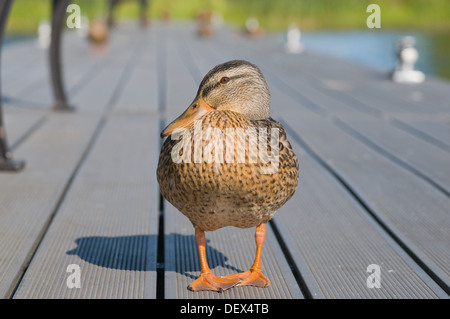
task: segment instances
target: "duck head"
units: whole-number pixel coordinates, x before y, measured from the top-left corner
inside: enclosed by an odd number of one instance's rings
[[[244,115],[250,120],[257,120],[268,119],[270,115],[270,93],[266,82],[262,73],[258,67],[248,61],[242,60],[232,60],[216,66],[207,73],[201,82],[196,96],[194,100],[184,113],[167,126],[161,134],[161,138],[181,131],[188,127],[207,113],[213,111],[233,111]]]

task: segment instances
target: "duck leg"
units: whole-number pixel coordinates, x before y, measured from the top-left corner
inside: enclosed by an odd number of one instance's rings
[[[240,273],[221,277],[228,279],[235,279],[237,278],[241,280],[237,285],[240,286],[249,286],[266,287],[270,286],[270,280],[262,273],[261,262],[261,255],[263,243],[265,238],[266,224],[264,223],[257,226],[255,234],[256,250],[256,254],[254,262],[250,270]]]
[[[195,230],[195,235],[196,241],[198,248],[200,257],[201,269],[201,273],[199,278],[198,278],[188,286],[188,289],[192,291],[213,290],[213,291],[222,292],[234,286],[240,282],[240,278],[224,278],[215,276],[210,269],[207,263],[205,250],[206,248],[206,238],[204,232],[200,228],[196,227]]]

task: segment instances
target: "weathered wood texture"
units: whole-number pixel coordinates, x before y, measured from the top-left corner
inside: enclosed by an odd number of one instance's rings
[[[72,33],[65,33],[63,53],[65,82],[71,102],[77,109],[72,113],[52,113],[46,52],[37,48],[32,40],[4,47],[2,71],[6,129],[14,156],[28,161],[23,173],[0,173],[0,296],[6,298],[388,298],[448,298],[450,291],[450,83],[428,78],[424,84],[410,86],[392,83],[385,72],[306,52],[296,56],[285,53],[281,41],[273,35],[254,40],[224,26],[212,39],[199,38],[192,23],[155,23],[143,31],[132,25],[122,25],[114,29],[107,47],[92,47]],[[300,181],[298,191],[269,224],[262,259],[263,270],[273,283],[270,288],[236,287],[221,294],[209,292],[192,293],[185,287],[199,275],[200,268],[192,224],[168,203],[161,200],[156,179],[156,169],[160,144],[159,131],[191,103],[204,74],[216,64],[235,58],[246,59],[260,66],[268,82],[272,97],[272,116],[285,126],[291,143],[300,159]],[[213,271],[220,275],[248,270],[255,256],[254,229],[244,230],[229,227],[207,234],[207,256]],[[373,263],[381,267],[381,288],[369,288],[367,267]],[[67,266],[77,264],[81,271],[81,288],[69,288]]]

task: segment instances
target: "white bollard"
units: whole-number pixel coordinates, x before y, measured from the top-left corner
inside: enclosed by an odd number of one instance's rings
[[[299,53],[303,52],[304,48],[302,43],[301,42],[301,33],[299,29],[296,25],[290,25],[288,29],[286,36],[286,41],[285,48],[288,53]]]
[[[43,20],[39,23],[38,30],[38,36],[37,43],[38,47],[42,49],[46,49],[50,46],[51,40],[51,25],[49,21],[47,20]]]
[[[407,36],[397,41],[397,61],[395,69],[392,75],[392,81],[400,83],[420,83],[424,81],[425,77],[424,73],[419,71],[414,70],[414,65],[417,61],[419,56],[418,51],[414,47],[415,43],[415,39],[411,36]]]

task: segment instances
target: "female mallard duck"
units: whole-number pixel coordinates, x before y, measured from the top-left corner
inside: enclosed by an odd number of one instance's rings
[[[234,60],[216,66],[206,74],[199,87],[196,98],[185,112],[165,128],[160,137],[173,135],[163,143],[160,155],[157,172],[158,181],[162,195],[174,206],[189,218],[195,228],[195,236],[201,263],[201,276],[187,287],[193,291],[207,290],[222,291],[237,285],[249,285],[265,287],[270,284],[269,279],[263,275],[260,261],[263,242],[265,237],[265,225],[285,202],[292,197],[296,189],[299,175],[297,158],[292,149],[282,125],[270,118],[270,94],[265,80],[259,68],[249,62],[241,60]],[[221,277],[213,275],[206,261],[204,231],[212,231],[227,226],[245,228],[256,227],[256,255],[253,266],[247,272]]]

